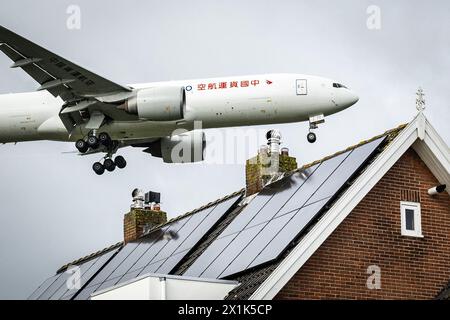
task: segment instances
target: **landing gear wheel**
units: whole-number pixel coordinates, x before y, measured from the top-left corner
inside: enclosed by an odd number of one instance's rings
[[[99,146],[99,139],[95,136],[92,135],[88,137],[87,142],[87,143],[91,149],[97,149]]]
[[[105,146],[105,147],[109,147],[110,146],[112,142],[111,138],[108,133],[104,132],[103,132],[98,135],[98,139],[100,143],[101,144]]]
[[[309,132],[307,136],[307,139],[309,143],[313,143],[315,142],[317,138],[316,139],[316,134],[312,132]]]
[[[106,159],[103,164],[104,167],[107,171],[111,172],[115,170],[116,166],[116,165],[112,159]]]
[[[75,144],[76,147],[80,153],[86,153],[88,151],[89,147],[89,145],[84,140],[80,139]]]
[[[97,163],[94,163],[92,169],[93,167],[94,172],[98,175],[102,175],[105,171],[105,167],[99,162],[95,162]]]
[[[114,161],[116,165],[119,169],[122,169],[126,167],[127,163],[123,156],[117,156]]]

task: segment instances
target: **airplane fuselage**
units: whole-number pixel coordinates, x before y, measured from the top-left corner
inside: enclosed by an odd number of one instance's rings
[[[131,85],[135,89],[172,86],[184,87],[186,92],[186,111],[183,121],[109,121],[102,127],[103,131],[108,132],[113,139],[124,140],[169,136],[176,128],[192,129],[195,121],[201,121],[202,128],[214,128],[308,121],[311,116],[322,115],[326,116],[338,112],[354,104],[359,99],[352,91],[344,87],[337,86],[333,80],[314,76],[295,74],[264,74],[255,75],[205,79],[161,82]],[[56,98],[46,91],[0,95],[0,143],[40,140],[75,141],[86,136],[89,131],[81,124],[70,136],[59,117],[59,113],[64,102],[60,98]]]

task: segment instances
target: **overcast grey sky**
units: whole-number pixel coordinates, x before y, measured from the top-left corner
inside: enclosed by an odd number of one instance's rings
[[[426,115],[447,143],[450,139],[449,83],[450,59],[450,1],[363,1],[244,1],[240,0],[216,1],[160,1],[64,0],[16,1],[3,0],[0,11],[0,24],[61,55],[105,77],[122,84],[168,80],[279,72],[314,74],[335,79],[359,93],[360,101],[350,109],[328,118],[318,131],[318,142],[312,146],[306,142],[307,123],[263,127],[280,129],[283,135],[283,146],[288,146],[301,165],[411,120],[415,114],[415,92],[420,85],[424,87],[427,104]],[[131,190],[135,187],[162,192],[163,210],[172,217],[242,188],[245,182],[243,165],[167,165],[137,149],[123,150],[130,165],[124,170],[98,177],[90,170],[96,157],[80,157],[62,152],[74,150],[72,144],[49,142],[32,142],[15,145],[0,145],[0,298],[25,298],[45,279],[65,263],[122,240],[122,220],[129,207]],[[11,62],[0,54],[0,93],[32,91],[38,86],[24,71],[8,69]],[[81,8],[81,30],[66,29],[67,8],[71,3]],[[368,5],[378,5],[381,10],[381,30],[369,30],[366,25]],[[254,154],[259,146],[253,145],[248,153]]]

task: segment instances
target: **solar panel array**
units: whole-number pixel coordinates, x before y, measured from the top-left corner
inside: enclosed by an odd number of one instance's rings
[[[383,141],[383,137],[316,164],[305,170],[294,174],[268,186],[256,196],[194,262],[183,275],[188,276],[211,278],[224,278],[271,261],[279,257],[293,240],[308,226],[334,196],[370,157]],[[148,273],[170,274],[181,261],[242,196],[237,195],[222,202],[170,223],[135,242],[129,243],[122,248],[109,251],[78,266],[79,283],[74,282],[75,277],[69,272],[60,273],[46,280],[29,298],[38,300],[71,299],[88,299],[93,292],[108,288]]]
[[[73,269],[69,267],[69,271],[60,273],[48,279],[38,287],[38,289],[30,295],[29,300],[70,300],[78,291],[86,283],[101,269],[117,251],[119,249],[115,249],[107,252],[101,255],[78,266]]]
[[[296,173],[273,184],[261,191],[189,268],[183,275],[189,276],[211,278],[223,278],[271,261],[277,258],[298,235],[305,229],[324,207],[366,161],[382,142],[385,138],[380,138],[319,163],[302,172]]]
[[[81,300],[88,299],[93,292],[111,287],[142,275],[149,273],[154,273],[169,274],[185,256],[199,241],[228,211],[242,196],[238,195],[233,197],[213,206],[175,221],[155,231],[135,242],[131,242],[125,245],[122,249],[74,299]]]

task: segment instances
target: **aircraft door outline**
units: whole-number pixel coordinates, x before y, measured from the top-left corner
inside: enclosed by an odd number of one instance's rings
[[[307,95],[308,93],[307,83],[307,79],[297,79],[296,82],[296,91],[297,95]]]

